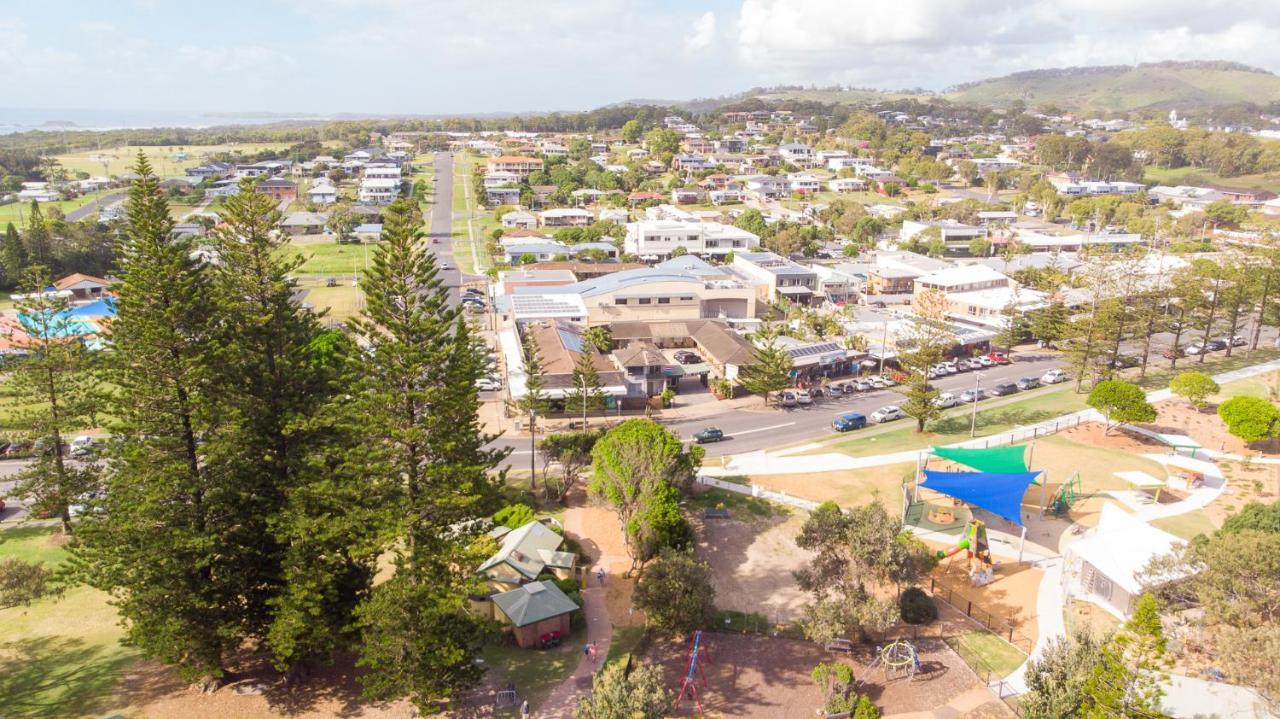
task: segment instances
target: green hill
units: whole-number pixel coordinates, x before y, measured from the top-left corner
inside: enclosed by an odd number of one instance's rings
[[[1280,76],[1234,63],[1216,62],[1166,63],[1118,66],[1034,70],[957,86],[945,95],[950,99],[961,103],[1002,108],[1020,99],[1029,107],[1053,105],[1065,111],[1088,113],[1176,109],[1181,112],[1244,102],[1264,104],[1280,100]]]

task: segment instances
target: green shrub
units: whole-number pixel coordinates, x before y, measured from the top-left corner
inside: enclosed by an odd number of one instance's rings
[[[512,529],[516,529],[527,524],[535,519],[534,509],[523,503],[516,503],[504,507],[496,512],[493,516],[494,522]]]
[[[903,621],[909,624],[925,624],[938,619],[938,609],[933,599],[923,590],[917,587],[911,587],[902,593],[900,600],[900,610]]]

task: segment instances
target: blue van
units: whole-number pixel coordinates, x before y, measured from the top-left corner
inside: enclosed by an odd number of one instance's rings
[[[837,416],[832,423],[832,427],[837,431],[842,432],[864,428],[867,424],[867,419],[863,414],[854,412]]]

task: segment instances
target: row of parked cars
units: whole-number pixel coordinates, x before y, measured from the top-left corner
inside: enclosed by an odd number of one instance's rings
[[[34,442],[24,441],[0,442],[0,458],[15,459],[53,454],[54,448],[53,444],[47,440],[41,439]],[[101,439],[85,435],[76,437],[64,445],[65,455],[75,458],[87,458],[96,454],[102,449],[103,443]]]
[[[977,402],[992,396],[1001,396],[1008,395],[1042,386],[1065,382],[1068,378],[1067,374],[1059,369],[1051,369],[1038,377],[1031,376],[1022,378],[1014,382],[1001,383],[994,386],[989,393],[981,388],[968,389],[958,394],[948,393],[941,393],[934,400],[934,404],[941,409]],[[898,420],[908,416],[898,405],[889,405],[878,409],[868,415],[856,412],[851,412],[839,415],[832,421],[832,428],[840,433],[863,428],[869,423],[877,424]]]
[[[964,358],[938,363],[929,368],[927,374],[929,379],[934,379],[959,373],[1002,365],[1008,365],[1012,361],[1002,352],[992,352],[985,355],[973,358]]]
[[[1172,347],[1161,354],[1167,359],[1173,359],[1178,356],[1195,356],[1212,352],[1225,350],[1229,347],[1242,347],[1248,344],[1244,337],[1236,335],[1229,337],[1224,337],[1203,342],[1197,341],[1183,347],[1176,353]]]
[[[888,375],[878,376],[833,383],[824,388],[818,387],[806,390],[786,390],[781,393],[780,400],[783,407],[807,406],[813,404],[814,399],[826,396],[837,397],[881,389],[885,389],[898,385],[897,381]]]

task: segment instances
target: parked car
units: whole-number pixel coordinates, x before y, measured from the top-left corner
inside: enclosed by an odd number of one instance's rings
[[[686,365],[701,363],[703,360],[700,356],[691,352],[686,352],[675,355],[675,359],[679,364]]]
[[[1198,342],[1185,346],[1187,347],[1182,348],[1182,353],[1189,356],[1199,355],[1208,351],[1205,345]]]
[[[967,404],[986,399],[986,392],[980,388],[966,390],[960,394],[959,398],[960,404]]]
[[[1236,335],[1231,337],[1221,337],[1218,341],[1233,347],[1242,347],[1247,345],[1248,343],[1244,337]]]
[[[5,456],[10,458],[17,457],[22,457],[31,453],[32,445],[31,441],[16,441],[9,444],[5,451]]]
[[[1115,369],[1123,369],[1135,367],[1141,364],[1141,360],[1139,357],[1128,355],[1118,355],[1111,361],[1111,366]]]
[[[1227,349],[1228,343],[1222,340],[1218,340],[1211,340],[1204,345],[1208,351],[1221,351]]]
[[[1024,391],[1039,387],[1041,386],[1041,382],[1039,378],[1035,377],[1023,377],[1017,381],[1017,388]]]
[[[795,407],[798,401],[795,393],[788,391],[782,393],[781,398],[781,404],[785,407]]]
[[[1018,392],[1017,384],[1010,382],[996,384],[992,390],[992,396],[1003,396],[1013,394]]]
[[[987,356],[982,356],[974,359],[983,367],[992,367],[997,365],[996,361]]]
[[[879,377],[879,378],[886,386],[891,387],[895,386],[899,384],[891,375],[886,374]]]
[[[953,393],[940,393],[933,401],[934,406],[940,408],[948,408],[956,406],[959,402],[958,398]]]
[[[854,412],[837,416],[832,422],[832,426],[836,431],[841,432],[849,431],[864,428],[867,424],[867,418],[863,414]]]
[[[696,443],[701,444],[709,442],[715,442],[722,441],[725,437],[723,431],[715,427],[708,427],[694,433],[693,437]]]
[[[1061,369],[1054,368],[1046,371],[1041,377],[1040,381],[1045,384],[1055,384],[1065,382],[1068,378],[1067,374]]]
[[[950,361],[943,363],[943,367],[947,369],[950,374],[955,374],[961,371],[963,371],[957,362]]]
[[[867,380],[873,389],[885,389],[891,386],[883,377],[875,376]]]
[[[897,406],[890,405],[881,408],[871,413],[869,420],[874,423],[883,423],[905,418],[907,415]]]
[[[1001,365],[1010,364],[1011,362],[1007,355],[1001,352],[991,352],[986,355],[986,358],[997,364]]]
[[[478,390],[485,391],[495,391],[501,389],[501,384],[495,381],[491,378],[480,378],[476,380],[475,386]]]
[[[813,401],[811,394],[806,390],[797,390],[795,393],[796,400],[799,405],[811,405]]]
[[[874,385],[869,380],[856,380],[853,384],[856,392],[866,392],[875,389]]]
[[[89,436],[77,436],[70,442],[70,456],[75,457],[87,457],[94,453],[100,445],[97,440]]]

